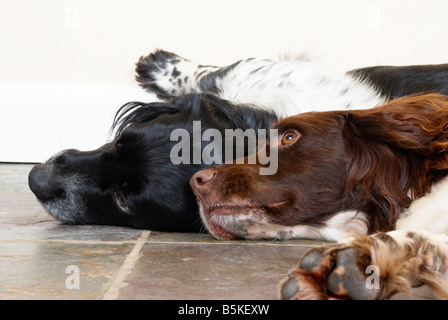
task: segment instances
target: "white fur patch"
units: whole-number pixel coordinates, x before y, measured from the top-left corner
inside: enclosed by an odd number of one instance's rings
[[[382,104],[384,101],[374,89],[344,74],[333,74],[321,71],[310,63],[296,60],[276,61],[257,59],[244,60],[226,74],[216,83],[220,91],[218,95],[222,98],[238,103],[255,104],[262,107],[274,109],[280,117],[285,117],[311,111],[324,111],[348,109],[360,109],[373,107]]]
[[[438,234],[448,233],[448,178],[446,178],[433,186],[430,193],[414,201],[407,211],[408,215],[402,217],[397,223],[397,229],[425,230],[434,233],[440,233]]]
[[[345,74],[336,74],[322,71],[311,63],[299,60],[286,60],[280,61],[261,59],[249,59],[243,60],[227,69],[211,66],[202,66],[177,56],[179,60],[175,62],[167,62],[152,74],[156,84],[162,89],[172,95],[203,92],[199,85],[200,80],[211,73],[220,70],[224,70],[221,74],[213,78],[217,96],[236,103],[251,104],[261,108],[274,110],[280,118],[310,111],[323,111],[353,109],[365,109],[383,104],[385,101],[374,88]],[[174,69],[179,73],[174,80],[171,75]],[[183,80],[178,83],[179,78]]]
[[[367,220],[364,213],[353,211],[343,211],[345,212],[340,212],[326,222],[324,226],[314,227],[316,226],[305,225],[287,226],[269,223],[256,223],[246,229],[247,233],[245,237],[250,239],[271,238],[284,240],[289,239],[313,239],[333,241],[338,241],[354,233],[367,234]]]
[[[153,64],[158,68],[154,71],[152,71],[151,75],[154,79],[154,83],[164,91],[174,96],[178,96],[194,92],[200,92],[198,81],[205,75],[219,69],[218,67],[208,66],[200,66],[188,60],[178,57],[177,56],[178,61],[174,62],[165,61],[163,66],[156,63]],[[179,74],[175,77],[172,76],[174,70]],[[202,74],[199,78],[196,75]]]

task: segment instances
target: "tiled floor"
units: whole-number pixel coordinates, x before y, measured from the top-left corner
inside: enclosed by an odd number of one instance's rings
[[[70,226],[61,224],[46,214],[29,190],[27,184],[27,176],[32,165],[0,164],[0,299],[277,299],[277,284],[305,251],[320,242],[306,241],[272,242],[268,241],[218,241],[205,234],[163,233],[119,227],[103,226]],[[424,289],[414,297],[428,297]]]

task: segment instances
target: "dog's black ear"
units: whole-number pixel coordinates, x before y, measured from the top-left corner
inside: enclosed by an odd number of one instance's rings
[[[163,114],[173,114],[181,111],[173,105],[168,103],[156,102],[149,103],[137,102],[129,102],[124,105],[119,109],[115,115],[111,130],[112,131],[116,129],[116,135],[120,135],[126,127],[132,123],[140,123],[148,121],[156,118]]]
[[[202,113],[204,109],[212,113],[213,117],[229,122],[235,128],[239,128],[243,130],[250,129],[269,128],[274,122],[278,121],[278,117],[273,110],[263,109],[262,107],[245,104],[235,104],[227,100],[219,98],[214,95],[208,94],[201,94],[199,96],[201,108],[200,107]]]
[[[234,104],[229,101],[222,99],[210,94],[187,94],[171,101],[171,103],[155,102],[150,103],[134,102],[127,103],[118,110],[115,116],[111,130],[112,131],[116,130],[116,135],[121,134],[124,129],[132,123],[142,123],[156,118],[164,114],[184,113],[193,120],[198,120],[205,119],[211,125],[221,123],[226,123],[229,129],[239,128],[243,130],[250,129],[269,128],[278,118],[274,111],[269,110],[254,106],[248,105]]]

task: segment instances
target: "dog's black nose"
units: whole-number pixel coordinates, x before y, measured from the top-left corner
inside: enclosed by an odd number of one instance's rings
[[[51,174],[49,170],[46,166],[42,164],[38,164],[33,167],[28,176],[28,180],[29,186],[31,190],[36,196],[40,200],[44,202],[49,199],[55,197],[57,193],[57,190],[54,185],[51,181]]]

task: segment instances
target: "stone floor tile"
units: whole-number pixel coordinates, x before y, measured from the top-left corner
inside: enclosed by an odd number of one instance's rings
[[[28,175],[34,165],[30,164],[12,164],[0,163],[0,193],[5,191],[10,192],[26,193],[29,192],[28,183]]]
[[[313,246],[325,244],[330,243],[325,241],[309,240],[289,240],[285,241],[275,240],[217,240],[210,235],[205,233],[201,234],[195,233],[172,233],[156,232],[152,231],[150,236],[148,240],[149,242],[168,243],[172,242],[175,243],[187,242],[188,243],[206,243],[233,244],[256,245],[262,244],[263,245],[286,246],[290,245],[309,246]]]
[[[132,273],[126,280],[127,285],[120,292],[119,299],[275,299],[277,295],[277,284],[309,247],[257,245],[200,243],[193,244],[183,243],[146,243]]]
[[[134,240],[141,234],[141,230],[123,227],[107,226],[77,225],[65,225],[57,221],[48,214],[39,203],[28,187],[27,180],[28,173],[31,169],[33,165],[0,164],[0,201],[2,205],[0,208],[0,240],[85,240],[89,241],[96,240],[111,241],[124,240]]]
[[[0,299],[101,299],[129,251],[133,248],[133,243],[121,243],[117,244],[103,243],[75,243],[53,242],[30,242],[0,242]],[[79,290],[75,286],[75,269],[67,269],[67,267],[78,268],[79,272]]]

